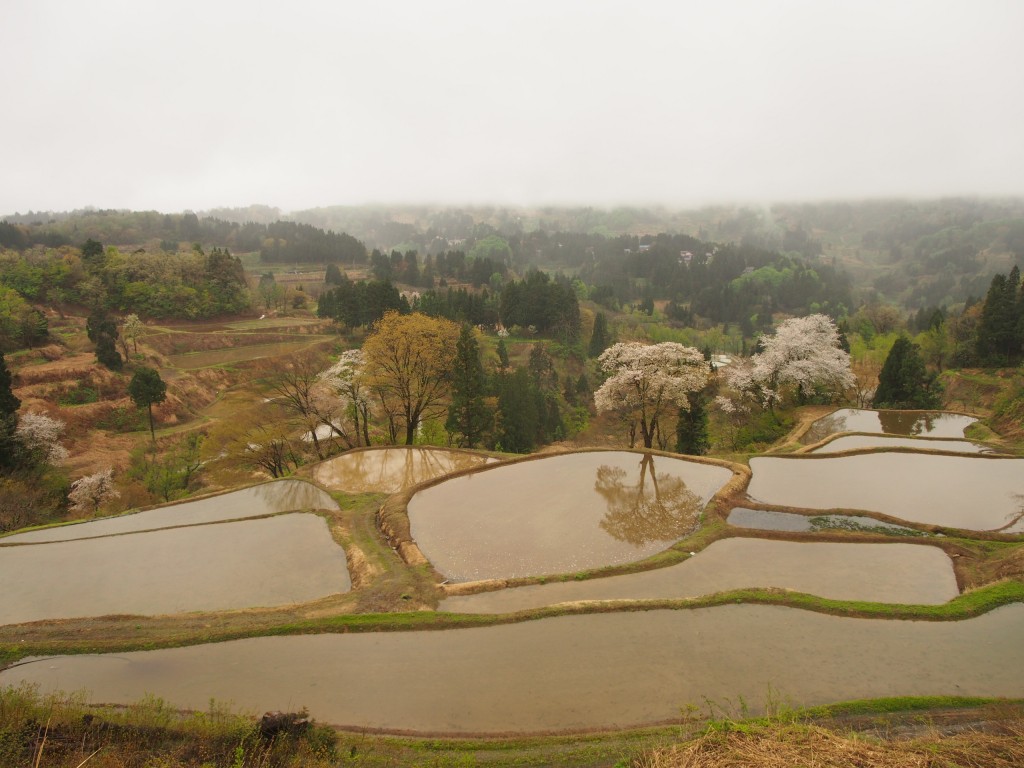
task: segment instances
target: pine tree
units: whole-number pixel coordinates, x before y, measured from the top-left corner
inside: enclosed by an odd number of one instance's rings
[[[1018,290],[1020,283],[1020,271],[1015,265],[1007,277],[997,273],[993,278],[982,309],[981,317],[977,331],[976,352],[981,363],[990,366],[1013,365],[1020,356],[1020,339],[1018,330],[1020,323]]]
[[[12,383],[12,375],[7,367],[3,351],[0,351],[0,418],[5,418],[16,416],[16,413],[21,404],[19,399],[13,394]]]
[[[606,315],[602,312],[598,312],[595,317],[594,327],[588,348],[588,356],[592,358],[598,357],[609,346],[610,342]]]
[[[4,353],[0,350],[0,468],[10,468],[17,465],[21,452],[21,446],[16,433],[18,422],[17,410],[20,406],[20,401],[12,392],[12,377],[6,365]]]
[[[926,409],[939,407],[940,400],[935,376],[927,372],[918,345],[914,344],[905,336],[900,336],[893,345],[879,375],[879,384],[873,400],[873,406],[880,408],[909,409]]]
[[[680,408],[676,431],[676,452],[691,455],[705,455],[711,446],[708,435],[708,419],[705,399],[701,392],[688,394],[689,410]]]
[[[162,403],[166,398],[166,384],[155,369],[144,367],[139,367],[128,385],[128,394],[138,408],[146,407],[152,439],[155,443],[155,435],[152,411],[152,405]]]
[[[445,426],[449,433],[460,435],[460,444],[469,448],[475,447],[492,425],[493,417],[484,400],[485,388],[485,377],[479,354],[478,344],[472,329],[468,324],[463,324],[456,347],[456,357],[451,379],[452,391],[452,401],[448,411],[448,417]]]

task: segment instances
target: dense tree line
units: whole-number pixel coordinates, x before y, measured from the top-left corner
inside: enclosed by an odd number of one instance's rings
[[[70,304],[118,312],[130,312],[153,318],[204,318],[242,312],[249,308],[251,299],[241,262],[226,249],[214,248],[208,255],[198,246],[187,252],[147,252],[141,249],[128,253],[89,239],[80,248],[40,249],[0,252],[0,345],[31,346],[46,338],[46,320],[31,304],[48,304],[61,312]]]
[[[531,271],[523,281],[512,281],[502,289],[500,303],[500,320],[506,326],[534,327],[539,333],[548,333],[570,343],[579,340],[580,322],[579,303],[572,285],[564,278],[552,278],[544,272]]]
[[[357,282],[351,281],[345,276],[339,276],[337,284],[323,292],[318,300],[317,315],[322,318],[329,318],[352,328],[368,326],[379,320],[389,311],[394,311],[408,315],[410,308],[408,302],[390,282],[373,280]]]
[[[353,264],[365,263],[367,254],[365,246],[350,235],[325,231],[309,225],[285,221],[278,221],[265,226],[265,232],[260,250],[260,257],[263,262],[287,262],[324,264],[339,263]],[[255,228],[261,225],[250,225]]]

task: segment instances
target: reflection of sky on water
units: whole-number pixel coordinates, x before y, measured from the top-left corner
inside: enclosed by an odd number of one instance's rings
[[[333,540],[325,520],[315,514],[297,513],[259,519],[174,528],[70,541],[4,547],[0,552],[0,582],[6,585],[0,597],[0,623],[121,614],[149,615],[204,610],[223,610],[306,602],[351,589],[345,553]]]
[[[844,435],[833,439],[809,452],[816,454],[836,453],[842,451],[875,448],[884,448],[905,447],[923,451],[941,451],[970,454],[993,453],[992,449],[980,444],[958,439],[922,439],[915,437],[903,437],[884,435]]]
[[[695,526],[700,509],[731,476],[729,469],[680,459],[619,451],[567,454],[502,466],[452,479],[416,493],[408,506],[413,538],[433,565],[450,579],[459,581],[570,572],[638,560],[662,550],[671,542],[684,536]]]
[[[766,505],[812,509],[857,509],[874,511],[907,521],[973,530],[1020,530],[1021,522],[1017,517],[1021,510],[1020,496],[1024,491],[1024,459],[953,456],[925,453],[880,452],[868,454],[822,458],[754,457],[749,462],[753,475],[747,491],[749,496]]]
[[[351,452],[319,464],[314,471],[314,480],[331,489],[354,493],[366,492],[379,493],[394,493],[422,482],[461,470],[479,467],[496,460],[482,455],[430,448],[391,447],[387,448]]]
[[[942,438],[962,438],[966,427],[975,422],[974,418],[962,415],[936,412],[917,412],[892,410],[880,411],[857,409],[841,409],[814,422],[801,439],[804,445],[817,442],[839,432],[860,432],[906,436],[924,436]]]
[[[181,502],[145,511],[65,526],[23,533],[0,539],[0,543],[31,543],[73,540],[124,533],[145,531],[177,526],[184,526],[260,516],[296,510],[323,509],[338,510],[337,504],[327,493],[308,482],[300,480],[280,480],[201,499]]]

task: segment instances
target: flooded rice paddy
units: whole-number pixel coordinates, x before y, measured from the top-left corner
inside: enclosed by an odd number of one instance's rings
[[[352,451],[318,464],[314,470],[314,480],[329,489],[353,493],[395,493],[425,481],[461,470],[477,468],[498,460],[483,455],[460,451],[431,448],[392,447],[386,448]]]
[[[448,598],[442,601],[438,610],[467,613],[506,613],[565,602],[592,600],[678,598],[697,597],[723,591],[753,587],[776,587],[833,599],[912,604],[941,604],[959,595],[951,559],[939,548],[907,544],[799,543],[730,537],[713,543],[704,550],[680,564],[646,572],[581,581],[558,582]]]
[[[850,456],[822,458],[795,458],[757,457],[749,460],[753,475],[747,494],[763,504],[811,509],[848,509],[873,511],[912,522],[980,531],[1002,530],[1008,532],[1024,531],[1024,459],[975,457],[883,452]]]
[[[347,591],[351,587],[344,550],[333,541],[324,518],[306,513],[227,523],[219,523],[53,543],[12,546],[0,550],[0,623],[9,624],[48,619],[62,619],[118,614],[152,615],[193,611],[210,611],[300,603]]]
[[[840,409],[829,415],[815,421],[801,439],[801,443],[808,444],[818,442],[833,434],[844,432],[859,432],[905,436],[924,436],[940,438],[963,438],[965,428],[977,420],[971,417],[942,412],[903,411],[889,410],[880,411],[857,409]]]
[[[874,448],[890,448],[903,447],[923,451],[939,451],[970,454],[993,453],[992,449],[980,444],[958,439],[926,439],[910,437],[898,437],[882,435],[845,435],[836,438],[810,451],[815,454],[822,454]]]
[[[415,493],[408,505],[412,537],[437,570],[453,581],[460,581],[564,573],[634,561],[653,555],[697,528],[704,505],[733,475],[724,467],[647,454],[618,451],[599,451],[559,455],[492,468],[454,478]]]
[[[730,605],[709,609],[569,616],[510,625],[459,630],[255,638],[210,645],[111,655],[52,657],[18,665],[0,674],[0,684],[37,683],[44,690],[87,690],[92,701],[126,704],[154,694],[178,706],[206,710],[212,697],[253,712],[307,708],[321,721],[345,726],[453,734],[613,729],[675,719],[690,705],[704,712],[709,701],[738,715],[741,699],[753,715],[763,712],[768,698],[798,706],[872,697],[947,695],[1018,697],[1024,689],[1024,605],[1012,604],[967,621],[943,622],[850,619],[773,606]]]
[[[11,535],[0,539],[0,544],[55,542],[154,530],[263,516],[284,512],[317,509],[338,510],[337,504],[327,493],[308,482],[297,480],[281,480],[210,497],[177,503],[145,511]]]
[[[769,510],[760,510],[738,507],[731,510],[726,522],[736,527],[761,530],[800,532],[811,532],[833,530],[852,530],[893,535],[928,535],[918,530],[877,520],[871,517],[850,515],[820,515],[812,516]]]

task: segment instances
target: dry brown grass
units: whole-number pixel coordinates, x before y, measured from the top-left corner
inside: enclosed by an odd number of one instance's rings
[[[945,737],[938,733],[906,741],[884,740],[869,736],[838,733],[819,726],[797,725],[758,728],[740,731],[715,731],[683,744],[646,753],[633,763],[636,768],[735,768],[750,766],[765,768],[952,768],[1010,768],[1024,766],[1024,720],[1018,718],[993,724],[986,732],[974,731]]]

